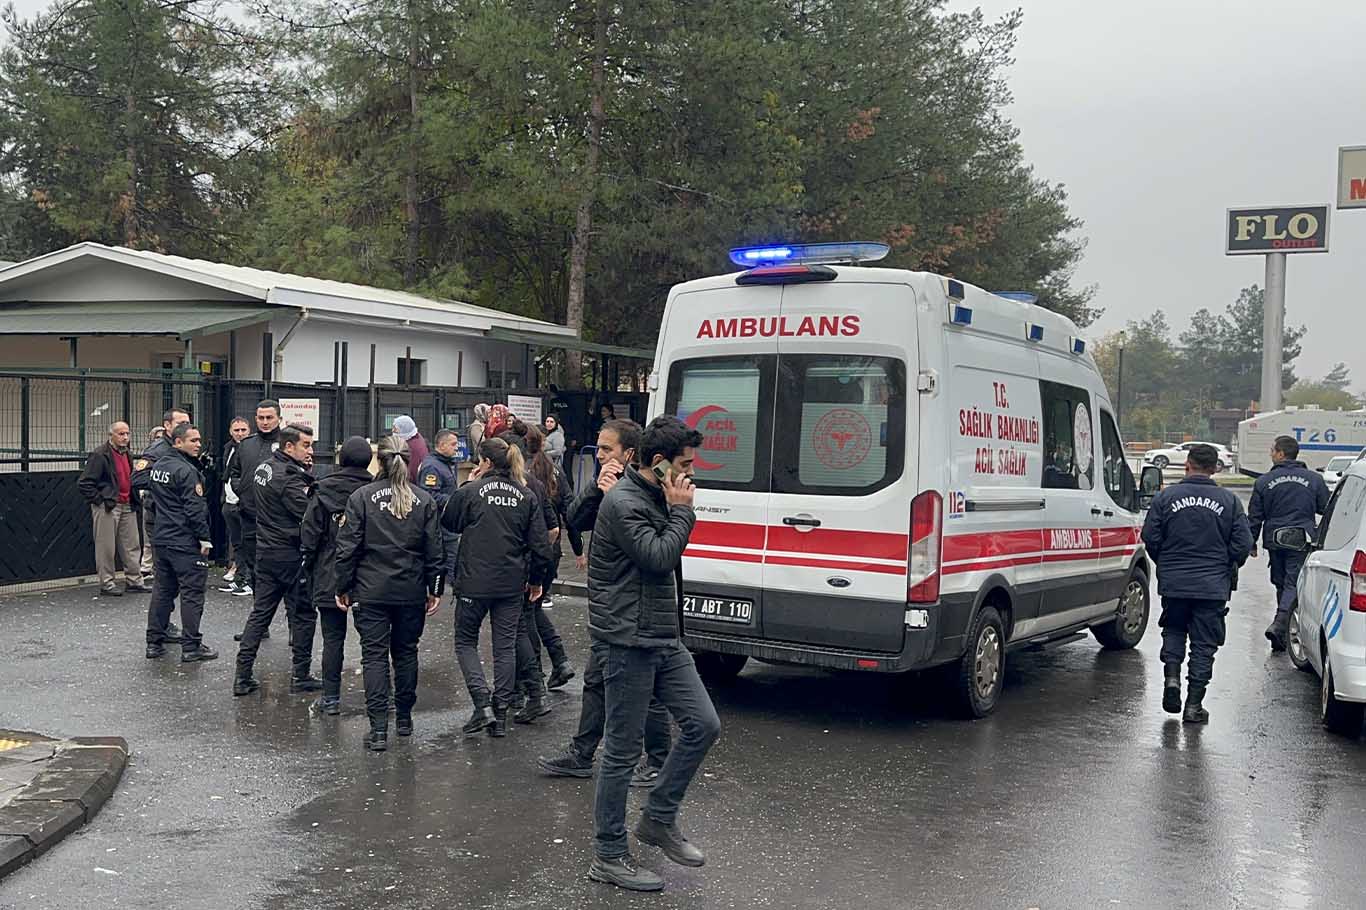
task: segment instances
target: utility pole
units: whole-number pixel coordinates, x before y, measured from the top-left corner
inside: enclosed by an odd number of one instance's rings
[[[1283,348],[1285,309],[1286,253],[1268,253],[1265,257],[1265,272],[1263,346],[1261,386],[1261,408],[1263,412],[1277,411],[1282,409]]]

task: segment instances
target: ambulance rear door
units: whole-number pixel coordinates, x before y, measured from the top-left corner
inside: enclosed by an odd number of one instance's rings
[[[763,572],[763,633],[766,639],[872,652],[898,652],[903,647],[907,594],[907,568],[910,504],[916,490],[916,464],[907,447],[908,429],[917,425],[916,295],[909,285],[842,270],[838,281],[783,286],[778,337],[777,389],[772,452],[773,490]]]
[[[670,300],[661,334],[660,374],[665,403],[657,412],[675,415],[702,434],[703,442],[695,457],[697,521],[683,559],[685,630],[757,637],[762,629],[763,590],[762,563],[768,525],[771,453],[778,343],[775,331],[761,331],[778,323],[782,287],[774,285],[740,286],[733,284],[679,292]]]

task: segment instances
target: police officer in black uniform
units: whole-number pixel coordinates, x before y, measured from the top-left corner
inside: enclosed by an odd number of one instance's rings
[[[457,458],[458,435],[451,429],[442,429],[436,433],[433,442],[434,450],[423,459],[417,472],[418,482],[422,489],[432,497],[440,512],[444,512],[446,506],[459,487]],[[448,579],[453,578],[459,543],[459,535],[443,529],[443,549],[446,555],[443,573]]]
[[[179,594],[183,631],[180,637],[183,662],[209,661],[218,658],[217,652],[203,644],[199,628],[203,610],[209,553],[211,545],[203,478],[197,467],[202,443],[200,431],[189,423],[175,425],[170,434],[172,454],[159,457],[148,472],[149,492],[158,514],[154,527],[155,539],[156,580],[148,612],[146,640],[146,658],[155,659],[164,655],[166,642],[171,640],[166,631],[175,600]]]
[[[338,470],[320,479],[303,521],[301,531],[304,570],[309,573],[312,602],[316,609],[323,640],[321,663],[322,691],[317,707],[321,713],[332,716],[340,715],[340,689],[347,620],[346,612],[335,604],[335,551],[337,535],[351,494],[374,480],[368,468],[373,458],[370,443],[364,437],[352,436],[345,441],[338,454]]]
[[[227,479],[239,501],[242,543],[237,596],[253,596],[256,542],[256,509],[254,485],[252,481],[256,468],[268,459],[279,447],[280,412],[278,402],[266,398],[258,403],[254,416],[256,432],[242,440],[237,451],[237,456],[229,466]],[[240,573],[244,567],[247,572],[244,578]]]
[[[1292,436],[1279,436],[1274,440],[1272,452],[1273,467],[1256,480],[1249,507],[1249,520],[1254,541],[1253,556],[1257,555],[1255,542],[1260,531],[1269,556],[1271,581],[1277,592],[1277,606],[1272,623],[1264,632],[1274,651],[1285,651],[1289,616],[1297,595],[1297,579],[1308,553],[1277,548],[1274,542],[1274,531],[1284,527],[1302,528],[1313,538],[1316,531],[1316,516],[1326,511],[1330,493],[1321,475],[1308,469],[1298,458],[1300,445]]]
[[[524,467],[519,450],[502,438],[486,438],[481,445],[481,461],[470,481],[456,493],[442,516],[443,528],[462,535],[455,585],[457,593],[455,645],[458,662],[474,705],[472,717],[461,729],[468,735],[487,728],[491,736],[504,737],[518,675],[519,626],[528,595],[528,582],[547,573],[553,556],[540,503],[525,484]],[[495,686],[490,694],[478,650],[479,634],[485,615],[491,618]],[[533,586],[529,596],[539,598],[541,591]]]
[[[140,500],[143,541],[142,573],[144,581],[142,586],[130,586],[125,589],[128,593],[154,593],[155,583],[155,504],[150,494],[150,471],[158,459],[174,454],[170,433],[176,425],[189,422],[189,414],[178,408],[167,409],[163,416],[162,426],[164,433],[155,439],[132,464],[130,487],[132,495]],[[181,631],[168,618],[165,633],[165,641],[172,643],[181,642]],[[151,587],[146,586],[150,576]]]
[[[317,615],[308,593],[308,575],[302,572],[301,525],[315,481],[311,473],[313,440],[312,428],[292,423],[279,431],[280,448],[255,468],[252,478],[256,531],[254,603],[242,634],[232,694],[245,696],[260,687],[251,674],[260,642],[283,598],[289,623],[292,658],[291,694],[321,690],[321,682],[309,673]]]
[[[1211,478],[1218,468],[1218,453],[1211,445],[1196,445],[1189,451],[1184,480],[1159,492],[1150,506],[1141,536],[1149,557],[1156,561],[1162,611],[1159,623],[1163,630],[1161,657],[1165,670],[1163,706],[1168,713],[1182,713],[1180,669],[1190,640],[1189,685],[1182,720],[1187,723],[1207,723],[1209,715],[1201,704],[1212,675],[1214,653],[1225,641],[1226,606],[1239,569],[1253,548],[1253,538],[1240,501],[1233,493],[1217,486]]]
[[[407,444],[395,434],[382,439],[378,447],[380,478],[352,492],[338,528],[335,556],[336,607],[351,611],[361,642],[363,678],[371,730],[364,743],[370,752],[387,749],[391,660],[397,735],[411,736],[418,678],[418,643],[428,617],[436,612],[444,586],[440,519],[433,499],[409,482]]]

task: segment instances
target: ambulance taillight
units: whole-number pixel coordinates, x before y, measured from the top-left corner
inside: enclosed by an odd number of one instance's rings
[[[937,491],[924,491],[912,499],[908,559],[907,602],[916,604],[937,603],[939,599],[942,529],[942,498]]]

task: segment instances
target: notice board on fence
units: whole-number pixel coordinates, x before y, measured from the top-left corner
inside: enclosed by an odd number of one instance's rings
[[[534,396],[508,395],[507,406],[510,413],[530,425],[540,425],[542,418],[542,398]]]
[[[279,398],[281,425],[296,424],[310,427],[316,434],[319,428],[320,412],[320,399],[316,398]]]

